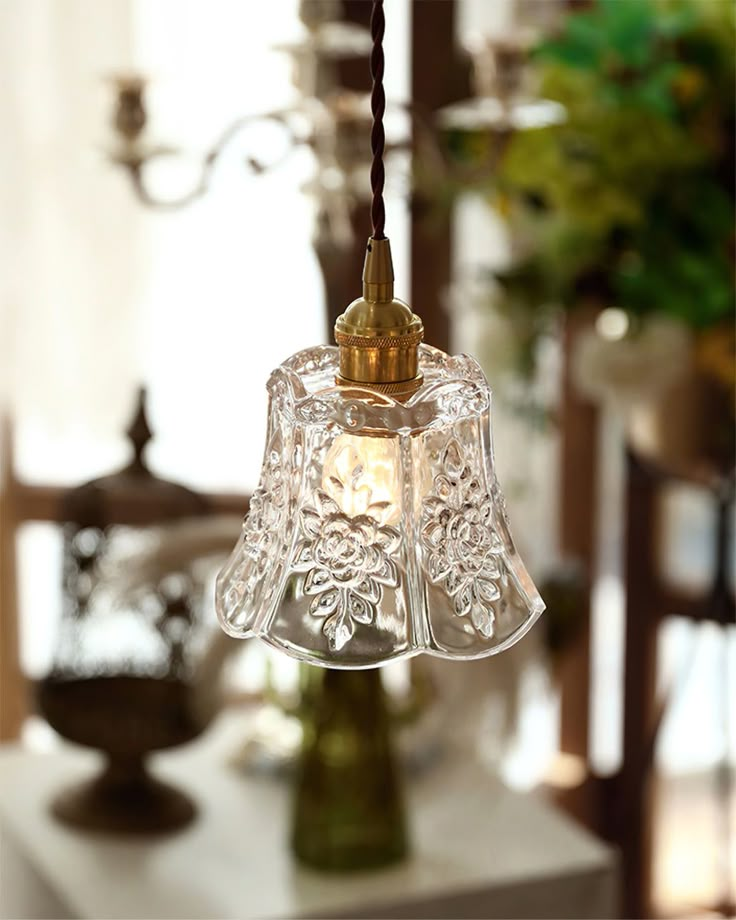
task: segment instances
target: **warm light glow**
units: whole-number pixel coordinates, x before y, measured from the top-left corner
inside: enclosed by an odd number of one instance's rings
[[[337,437],[328,451],[323,470],[323,488],[345,514],[351,517],[368,513],[384,524],[396,525],[401,518],[401,486],[398,442],[396,438],[362,436],[345,433]]]

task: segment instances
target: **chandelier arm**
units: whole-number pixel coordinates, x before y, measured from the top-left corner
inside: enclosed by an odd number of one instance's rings
[[[178,197],[169,199],[160,198],[153,194],[146,183],[144,176],[144,165],[155,157],[150,155],[143,161],[138,161],[134,163],[126,164],[134,192],[140,203],[149,208],[162,211],[174,211],[186,207],[204,195],[207,190],[209,183],[205,177],[206,169],[203,165],[202,173],[194,186],[189,190]]]
[[[486,159],[476,165],[465,167],[453,161],[441,141],[442,131],[433,125],[433,112],[423,104],[413,101],[406,101],[393,104],[410,118],[411,130],[409,137],[398,141],[389,142],[385,145],[384,154],[389,155],[396,152],[417,154],[418,147],[421,166],[421,175],[410,168],[410,182],[414,193],[439,182],[451,182],[453,189],[487,180],[489,173],[496,170],[511,139],[511,134],[495,135]]]
[[[371,146],[373,157],[370,174],[372,194],[371,214],[372,228],[372,239],[385,240],[385,210],[383,194],[385,179],[383,156],[385,147],[385,134],[383,121],[386,105],[385,93],[383,84],[384,66],[383,38],[385,30],[385,18],[383,8],[383,0],[373,0],[373,4],[370,25],[373,44],[370,60],[370,68],[372,79],[371,108],[373,119],[371,135]]]
[[[271,162],[264,163],[251,156],[246,157],[246,162],[254,174],[262,174],[281,165],[298,145],[304,143],[304,139],[298,137],[283,113],[259,114],[240,117],[226,128],[204,156],[201,162],[199,176],[191,188],[178,197],[169,199],[160,198],[153,194],[146,183],[144,175],[144,166],[154,158],[169,155],[165,152],[154,152],[141,159],[136,159],[124,163],[129,173],[134,191],[140,202],[150,208],[161,210],[176,210],[187,206],[201,197],[208,191],[214,171],[225,151],[245,128],[258,121],[273,121],[286,131],[288,138],[283,152]]]

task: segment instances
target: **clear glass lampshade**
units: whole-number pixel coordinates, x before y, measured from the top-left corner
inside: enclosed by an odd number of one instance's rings
[[[490,428],[491,392],[479,365],[467,355],[451,357],[432,347],[420,346],[419,366],[425,380],[417,392],[405,403],[369,389],[336,385],[338,348],[325,346],[297,353],[274,372],[269,380],[270,410],[263,470],[238,543],[218,578],[216,604],[224,631],[239,638],[257,637],[298,659],[328,667],[361,668],[424,652],[446,658],[473,659],[501,652],[522,637],[545,608],[513,544],[502,495],[494,471]]]

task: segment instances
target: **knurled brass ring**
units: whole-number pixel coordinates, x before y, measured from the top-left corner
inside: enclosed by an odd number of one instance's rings
[[[392,336],[379,336],[375,337],[345,333],[335,330],[335,339],[339,346],[379,349],[416,347],[423,341],[423,330]]]

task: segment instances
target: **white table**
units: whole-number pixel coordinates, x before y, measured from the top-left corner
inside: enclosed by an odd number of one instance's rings
[[[0,749],[0,918],[123,918],[225,920],[230,918],[361,917],[443,918],[544,917],[615,917],[616,861],[614,853],[535,796],[512,793],[480,767],[470,764],[441,765],[409,790],[414,856],[404,864],[382,872],[335,877],[308,871],[294,864],[287,847],[289,795],[278,780],[245,778],[226,765],[227,755],[235,748],[242,725],[229,716],[198,743],[156,759],[156,771],[187,788],[200,805],[200,819],[180,834],[152,841],[124,840],[74,832],[52,821],[45,806],[60,787],[94,769],[95,755],[69,746],[51,754],[33,754],[13,745]]]

